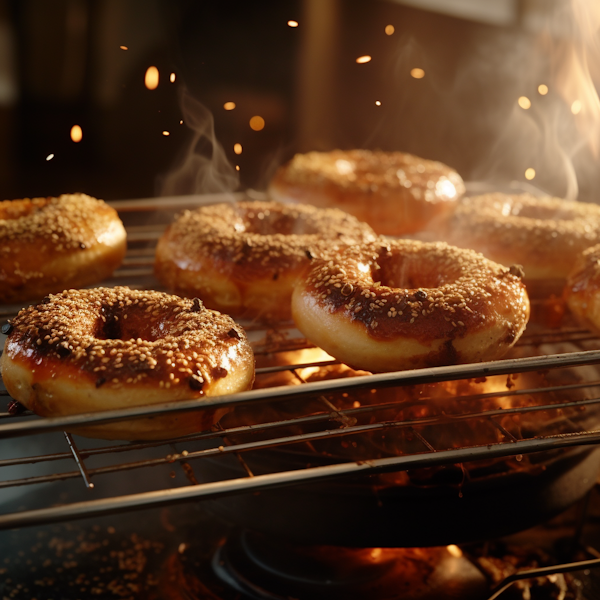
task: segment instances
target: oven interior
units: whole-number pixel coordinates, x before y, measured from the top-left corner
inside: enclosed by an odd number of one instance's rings
[[[557,328],[557,306],[538,307],[539,322],[533,322],[508,358],[494,362],[379,374],[354,371],[308,343],[290,323],[267,329],[254,323],[244,323],[258,361],[253,391],[204,400],[205,405],[231,408],[215,429],[183,438],[154,442],[106,442],[64,432],[77,424],[146,417],[172,411],[203,410],[197,401],[64,418],[42,419],[26,412],[17,415],[5,390],[0,424],[2,508],[0,526],[2,590],[4,598],[41,597],[60,588],[63,597],[287,598],[321,598],[535,597],[546,586],[556,586],[558,597],[598,598],[600,579],[592,567],[600,562],[600,503],[596,481],[599,467],[600,417],[600,339],[563,316]],[[128,257],[107,285],[157,288],[152,272],[154,244],[178,210],[222,199],[219,195],[121,201],[117,207],[128,231]],[[1,320],[9,320],[20,307],[4,307]],[[398,595],[399,580],[412,592]]]

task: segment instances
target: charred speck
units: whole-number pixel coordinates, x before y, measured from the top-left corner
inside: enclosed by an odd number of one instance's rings
[[[48,295],[44,297],[41,302],[43,304],[48,304],[51,300],[49,295]]]
[[[422,290],[417,290],[419,291],[415,292],[415,297],[416,299],[421,301],[427,299],[427,293]]]
[[[59,345],[57,349],[57,354],[62,358],[64,358],[70,355],[72,351],[69,347],[63,345]]]
[[[10,322],[6,322],[1,326],[0,330],[2,334],[8,335],[12,332],[13,328],[12,324]]]
[[[96,380],[95,385],[96,388],[100,388],[106,381],[106,378],[105,378],[101,376]]]
[[[240,339],[240,336],[237,330],[233,328],[227,332],[227,335],[231,338]]]
[[[310,250],[308,249],[305,250],[306,257],[310,260],[312,260],[314,257]]]
[[[277,280],[279,277],[279,272],[275,272],[272,277],[273,280]]]
[[[203,387],[204,383],[204,382],[193,376],[188,378],[188,384],[190,388],[191,389],[195,391],[201,391]]]
[[[87,248],[86,244],[82,242],[82,243],[79,244],[80,249],[85,250]]]
[[[203,304],[199,298],[195,298],[194,297],[192,306],[190,310],[193,312],[200,312],[203,308]]]
[[[214,379],[223,378],[227,376],[228,372],[225,368],[217,366],[217,367],[213,368],[212,370],[212,374]]]
[[[7,410],[10,415],[17,415],[21,414],[27,410],[27,408],[17,400],[11,400],[8,405]]]

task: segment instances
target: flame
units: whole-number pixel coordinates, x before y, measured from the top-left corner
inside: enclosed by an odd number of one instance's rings
[[[360,64],[364,64],[370,62],[372,59],[372,57],[368,55],[365,55],[361,56],[356,59],[356,63]]]
[[[249,124],[250,124],[251,129],[255,131],[261,131],[265,126],[265,120],[260,116],[253,116],[250,120]]]
[[[415,68],[411,69],[410,74],[413,78],[418,79],[423,79],[425,75],[425,71],[421,68]]]
[[[390,24],[385,27],[385,31],[386,35],[390,36],[394,34],[395,30],[394,26]]]
[[[237,156],[238,155],[242,153],[242,146],[240,143],[236,143],[235,145],[234,143],[234,152]]]
[[[287,23],[288,26],[294,28],[298,27],[299,25],[299,23],[297,21],[293,20],[289,20]]]
[[[224,109],[228,111],[233,110],[236,108],[236,104],[233,102],[231,101],[227,101],[223,106]]]
[[[144,82],[147,89],[152,90],[157,89],[159,82],[159,71],[155,66],[151,66],[146,70]]]
[[[78,125],[73,125],[70,132],[70,136],[73,142],[77,143],[81,141],[82,139],[82,128]]]

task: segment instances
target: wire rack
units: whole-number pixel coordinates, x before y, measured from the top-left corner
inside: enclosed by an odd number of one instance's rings
[[[257,358],[257,389],[233,395],[84,415],[43,419],[27,412],[19,415],[0,413],[0,488],[18,498],[22,491],[70,488],[60,501],[24,509],[18,502],[0,515],[0,529],[23,527],[241,493],[362,474],[385,473],[463,463],[474,464],[510,457],[519,461],[526,455],[600,443],[600,419],[578,417],[600,411],[600,339],[574,324],[556,330],[538,326],[529,329],[517,345],[514,357],[492,362],[379,374],[352,372],[315,348],[290,324],[267,330],[252,324],[245,324]],[[222,195],[129,201],[116,204],[128,231],[128,253],[122,266],[105,285],[127,285],[138,288],[161,289],[151,274],[155,242],[178,210],[224,199]],[[225,424],[192,436],[155,442],[123,443],[88,440],[66,432],[82,424],[96,424],[218,407],[255,415],[249,423],[225,419]],[[257,451],[290,448],[312,449],[333,442],[343,449],[368,436],[392,433],[410,441],[409,450],[357,458],[343,452],[334,460],[300,469],[285,469],[255,474],[246,459]],[[202,460],[227,455],[238,457],[246,476],[215,482],[202,482]],[[479,432],[475,439],[460,443],[441,441],[435,431],[464,424]],[[450,399],[456,388],[441,399],[429,394],[436,385],[469,381],[476,384]],[[560,428],[507,427],[507,420],[531,422],[534,415],[552,415],[541,421],[555,424],[560,414]],[[396,411],[398,392],[419,389],[419,399],[402,405],[420,409]],[[0,322],[11,318],[20,307],[0,308]],[[11,402],[7,392],[1,389],[0,396]],[[582,568],[595,565],[597,556]],[[127,485],[114,484],[126,477]],[[327,371],[326,379],[314,375]],[[491,388],[479,384],[495,381]]]

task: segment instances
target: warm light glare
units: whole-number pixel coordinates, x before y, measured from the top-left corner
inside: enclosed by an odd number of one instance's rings
[[[395,29],[393,25],[390,24],[385,27],[385,33],[389,36],[391,36],[395,31]]]
[[[179,123],[181,125],[185,122],[182,120],[180,120]]]
[[[382,556],[383,550],[380,548],[373,548],[370,553],[371,554],[371,558],[376,560]]]
[[[376,101],[375,103],[377,106],[381,106],[381,102],[380,101]]]
[[[53,159],[54,158],[54,154],[49,154],[48,156],[47,154],[46,161],[49,161]]]
[[[547,94],[549,90],[547,85],[543,84],[540,84],[538,87],[538,91],[540,95],[545,95]]]
[[[170,76],[170,82],[173,83],[174,83],[176,79],[176,75],[175,73],[171,73]]]
[[[236,165],[236,171],[239,171],[240,169],[239,165]]]
[[[253,116],[250,120],[249,124],[250,124],[251,129],[255,130],[253,131],[258,131],[262,130],[265,126],[265,120],[260,116]]]
[[[463,556],[463,552],[462,551],[459,547],[453,544],[451,544],[446,547],[446,548],[451,555],[457,558],[459,558]]]
[[[128,47],[124,45],[121,45],[120,48],[122,50],[128,50]]]
[[[224,109],[228,111],[232,110],[236,108],[236,104],[234,102],[230,101],[224,104]]]
[[[572,103],[571,108],[571,112],[575,115],[579,114],[581,112],[582,108],[582,103],[580,100],[576,100]]]
[[[159,79],[159,72],[157,68],[152,66],[147,69],[145,76],[145,85],[147,89],[152,90],[156,89],[158,87]]]
[[[170,134],[170,132],[168,131],[163,131],[162,134],[164,136],[169,136]]]
[[[424,70],[420,68],[412,68],[410,72],[411,76],[416,79],[420,79],[424,78],[425,74]]]
[[[290,20],[287,22],[288,26],[293,28],[298,27],[299,23],[297,21],[293,20]]]
[[[525,177],[527,180],[531,180],[535,178],[536,174],[536,173],[535,169],[531,168],[527,168],[525,172]]]
[[[72,140],[72,141],[77,143],[81,141],[82,139],[82,130],[80,126],[78,125],[73,125],[70,132],[70,136]]]
[[[363,55],[365,56],[361,56],[356,59],[356,63],[360,64],[364,64],[370,62],[372,59],[372,57],[368,55]]]
[[[238,155],[242,153],[242,146],[240,143],[236,143],[235,145],[234,143],[234,153]]]
[[[531,103],[530,99],[525,96],[522,96],[518,98],[518,103],[520,107],[526,110],[530,108],[531,107]]]

